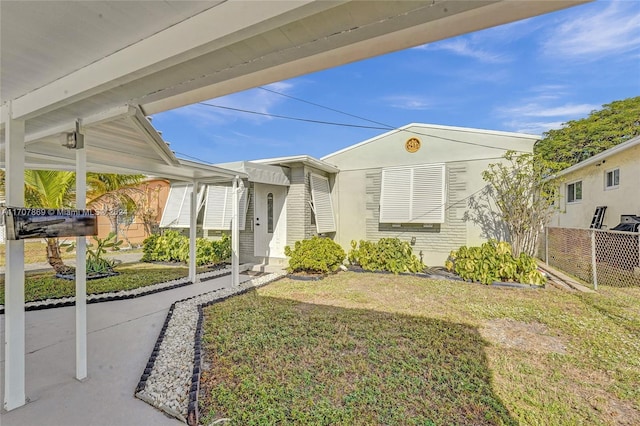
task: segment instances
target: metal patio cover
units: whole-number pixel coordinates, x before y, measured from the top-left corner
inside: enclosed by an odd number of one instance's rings
[[[26,122],[26,141],[33,141],[72,130],[76,118],[89,122],[116,116],[128,105],[139,106],[142,113],[148,115],[323,69],[568,7],[585,0],[557,0],[551,1],[505,0],[349,1],[110,1],[4,1],[0,2],[1,102],[12,101],[11,117]]]

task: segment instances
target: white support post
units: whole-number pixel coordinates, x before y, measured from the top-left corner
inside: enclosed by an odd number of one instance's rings
[[[4,409],[9,411],[24,405],[26,401],[25,382],[25,308],[24,285],[25,281],[24,266],[24,240],[6,240],[5,305],[5,331],[4,348],[5,352],[4,395]],[[24,202],[25,122],[12,119],[12,106],[10,102],[5,111],[5,182],[6,204],[10,207],[24,207]]]
[[[81,236],[76,238],[76,276],[75,307],[76,337],[76,380],[84,380],[87,376],[87,309],[86,302],[87,298],[86,283],[86,236]],[[83,144],[76,147],[76,208],[81,210],[86,208],[86,151]]]
[[[193,185],[190,202],[190,214],[189,237],[189,280],[193,283],[197,283],[196,256],[196,248],[197,226],[198,190],[198,182],[193,180]]]
[[[231,261],[232,265],[232,287],[239,287],[239,208],[239,203],[240,199],[239,195],[240,187],[242,183],[238,176],[233,178],[232,191],[232,234],[231,239],[232,257]]]

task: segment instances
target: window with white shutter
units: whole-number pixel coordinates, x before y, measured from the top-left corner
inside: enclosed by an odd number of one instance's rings
[[[380,200],[380,223],[444,223],[446,198],[445,189],[445,164],[431,164],[408,167],[400,167],[383,169]]]
[[[188,216],[190,209],[190,196],[192,189],[192,185],[184,184],[175,184],[170,187],[168,196],[160,223],[160,227],[188,227],[189,223],[187,219],[186,226],[180,226],[180,218],[186,214]],[[183,215],[183,209],[185,212]]]
[[[309,174],[310,181],[312,204],[313,211],[315,215],[317,232],[321,233],[336,232],[336,227],[328,178],[314,174]]]
[[[228,186],[221,186],[209,185],[207,189],[203,222],[203,229],[220,230],[230,230],[231,228],[233,201],[232,187]],[[240,193],[239,202],[239,230],[244,230],[248,206],[248,188],[243,187],[239,189]]]

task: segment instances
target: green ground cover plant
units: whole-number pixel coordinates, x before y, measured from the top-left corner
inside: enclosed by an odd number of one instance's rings
[[[543,285],[547,280],[537,269],[537,262],[533,257],[523,252],[515,258],[510,243],[491,240],[478,247],[461,246],[458,250],[451,251],[448,259],[445,263],[446,268],[450,271],[455,273],[464,280],[481,282],[483,284],[490,284],[497,281],[508,281],[536,285]]]
[[[292,250],[290,246],[285,246],[285,254],[289,259],[288,271],[293,273],[302,272],[316,274],[324,274],[337,271],[347,255],[340,245],[328,238],[313,236],[311,239],[296,241]]]
[[[129,290],[188,276],[188,268],[181,266],[162,266],[150,264],[129,264],[118,267],[119,275],[87,281],[87,294],[114,292],[122,290]],[[75,296],[75,281],[56,278],[54,271],[49,272],[35,272],[27,273],[25,277],[25,298],[27,302],[52,298]],[[0,304],[4,304],[4,274],[0,278]]]
[[[165,232],[161,235],[154,234],[143,241],[143,254],[142,261],[147,262],[159,261],[162,262],[187,262],[189,257],[189,238],[176,231],[171,230]],[[210,240],[202,238],[196,238],[196,263],[198,266],[209,265],[214,265],[225,261],[229,259],[231,255],[231,243],[228,235],[222,234],[221,240]]]
[[[227,424],[314,424],[363,425],[450,424],[597,425],[640,424],[640,288],[602,288],[598,294],[570,293],[548,286],[537,291],[486,286],[417,277],[346,272],[330,276],[314,284],[284,279],[249,293],[206,308],[204,346],[207,366],[201,381],[201,410],[204,425],[224,417],[231,420]]]
[[[355,241],[351,241],[351,249],[348,256],[349,263],[355,266],[359,266],[368,271],[385,271],[395,273],[410,272],[415,273],[424,271],[425,266],[413,253],[411,245],[407,241],[402,241],[397,238],[383,238],[376,242],[360,240],[359,244]]]

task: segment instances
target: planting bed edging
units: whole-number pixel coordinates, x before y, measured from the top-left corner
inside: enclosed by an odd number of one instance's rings
[[[129,299],[135,298],[194,284],[185,277],[161,283],[140,287],[134,289],[115,292],[92,294],[87,295],[87,304]],[[70,297],[52,298],[42,300],[25,303],[25,311],[31,311],[71,306],[75,306],[75,296]],[[225,268],[203,273],[197,275],[200,281],[206,281],[231,274],[231,267]],[[0,314],[4,314],[4,305],[0,305]]]
[[[283,277],[285,273],[273,273],[243,282],[238,287],[220,289],[176,302],[171,306],[163,327],[139,382],[134,393],[136,397],[190,425],[198,425],[198,397],[200,374],[202,366],[201,351],[202,321],[202,308],[266,284]]]

